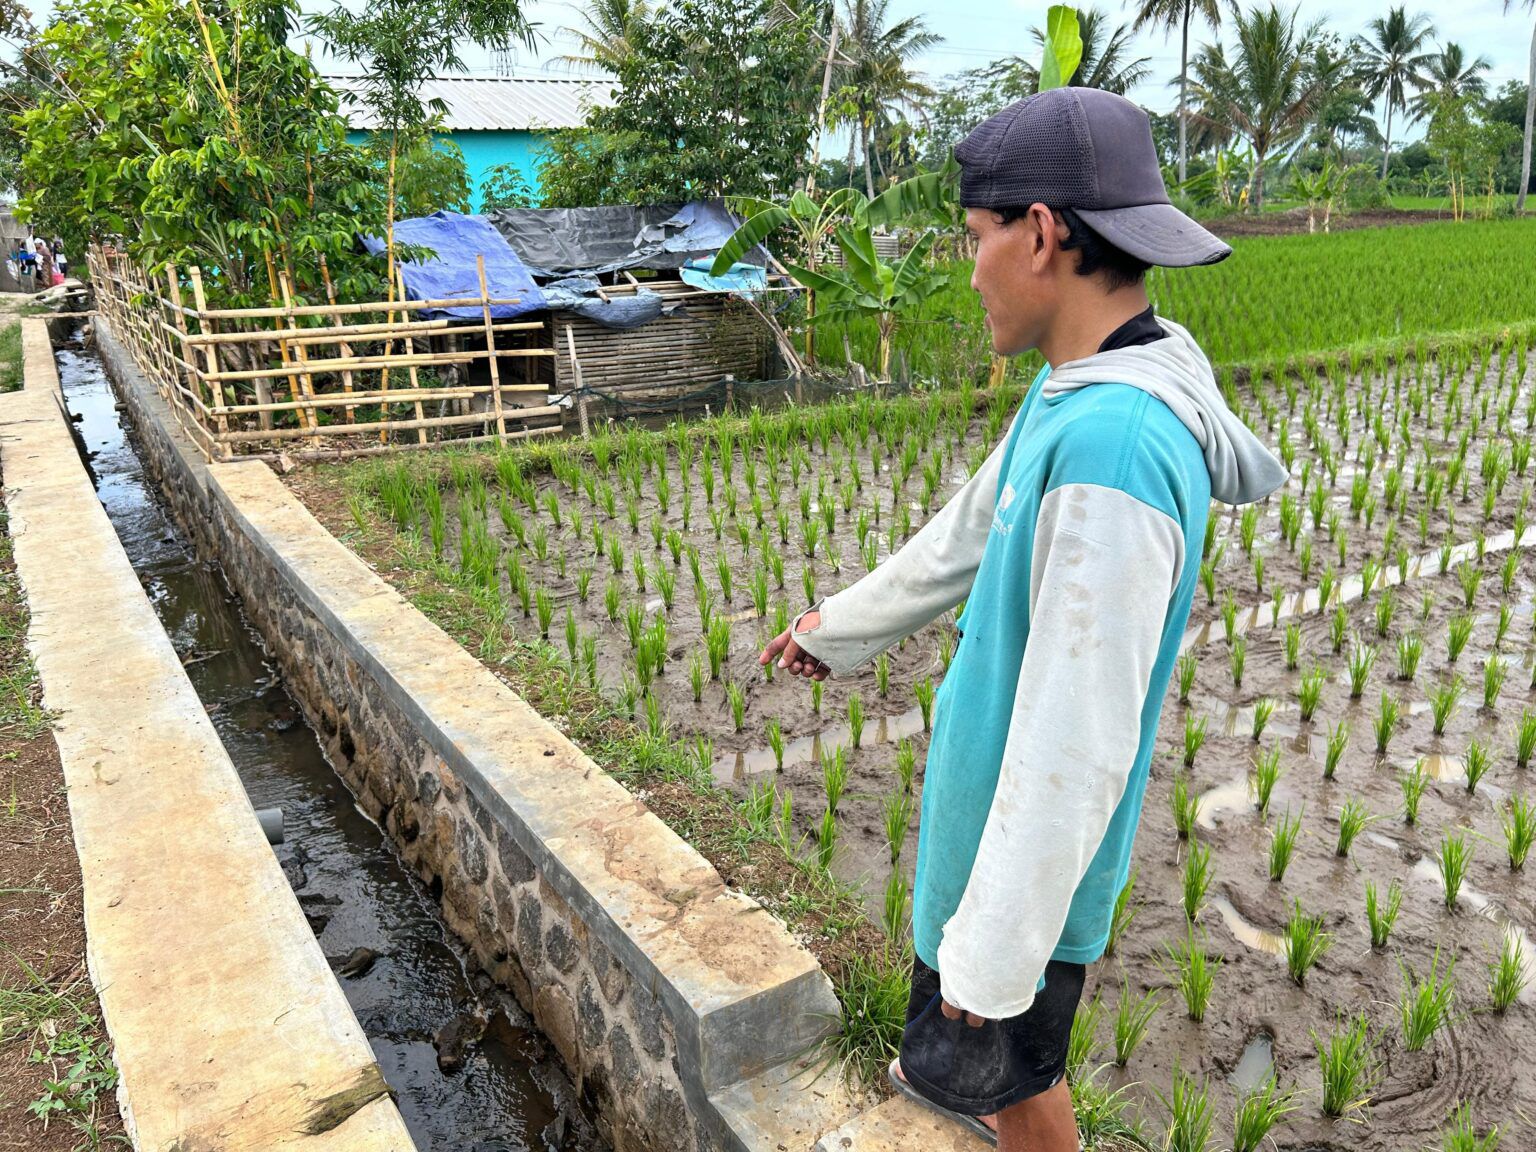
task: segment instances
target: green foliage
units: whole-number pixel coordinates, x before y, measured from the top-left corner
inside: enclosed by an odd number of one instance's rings
[[[1326,1116],[1339,1117],[1364,1109],[1381,1077],[1380,1065],[1376,1055],[1368,1018],[1362,1013],[1339,1022],[1326,1042],[1313,1033],[1322,1081],[1322,1108]]]
[[[802,168],[819,95],[817,8],[788,9],[769,0],[681,0],[630,27],[628,50],[617,63],[614,105],[592,110],[585,129],[553,134],[541,178],[546,206],[632,203],[650,204],[714,195],[761,195],[788,188]]]
[[[535,206],[536,193],[528,184],[520,168],[514,163],[503,163],[491,166],[484,171],[479,193],[479,211],[486,213],[502,208],[523,208]]]

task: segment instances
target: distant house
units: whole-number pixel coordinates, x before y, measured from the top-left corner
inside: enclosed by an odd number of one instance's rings
[[[420,92],[424,101],[439,100],[448,108],[443,120],[444,134],[460,147],[468,170],[476,209],[486,171],[499,164],[515,163],[532,190],[539,187],[538,171],[549,134],[583,126],[591,109],[612,103],[613,82],[559,79],[486,77],[452,77],[429,80]],[[348,139],[360,143],[375,126],[370,110],[357,103],[343,100],[343,111],[349,123]],[[358,77],[330,76],[326,80],[343,93],[358,92]]]

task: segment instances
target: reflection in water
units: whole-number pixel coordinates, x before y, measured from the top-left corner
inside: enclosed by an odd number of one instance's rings
[[[1255,926],[1242,917],[1230,900],[1224,896],[1214,896],[1210,904],[1218,910],[1227,928],[1240,943],[1268,954],[1283,956],[1286,950],[1284,940],[1281,936]]]
[[[739,784],[761,775],[775,773],[776,761],[772,748],[759,748],[740,752],[728,752],[716,758],[713,764],[714,779],[721,785]],[[838,745],[852,751],[852,735],[847,723],[818,730],[813,734],[784,742],[783,761],[786,767],[802,763],[820,764],[824,750],[829,752]],[[915,707],[899,715],[867,718],[861,738],[861,746],[892,743],[914,737],[923,731],[921,708]]]
[[[1536,956],[1525,928],[1514,920],[1489,896],[1463,882],[1458,891],[1458,904],[1468,908],[1499,925],[1503,929],[1506,939],[1512,941],[1526,984],[1518,996],[1521,1003],[1532,1003],[1536,996]],[[1437,861],[1432,856],[1423,856],[1413,866],[1414,874],[1428,879],[1437,886],[1443,896],[1445,889]]]
[[[1273,1073],[1273,1038],[1269,1033],[1261,1031],[1248,1042],[1236,1066],[1227,1079],[1240,1094],[1247,1094],[1259,1089]]]
[[[470,978],[427,893],[337,776],[215,568],[200,563],[151,492],[151,485],[118,420],[113,396],[95,357],[65,348],[57,356],[63,390],[101,501],[255,806],[283,808],[288,838],[276,852],[324,951],[335,962],[361,948],[378,956],[339,981],[368,1038],[418,1148],[474,1152],[600,1148],[575,1103],[572,1089],[515,1002],[487,990],[484,976]],[[433,1034],[458,1020],[460,1031],[486,1029],[451,1076],[440,1069]]]

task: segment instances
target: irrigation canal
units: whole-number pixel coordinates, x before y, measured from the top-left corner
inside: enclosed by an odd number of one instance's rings
[[[124,427],[102,365],[76,335],[55,352],[63,391],[95,490],[256,807],[281,807],[287,836],[275,851],[392,1088],[408,1127],[422,1152],[584,1152],[602,1147],[551,1050],[512,998],[468,966],[437,913],[432,895],[399,858],[379,827],[358,809],[281,680],[217,568],[200,560],[155,493]],[[166,765],[166,787],[175,787],[175,765]]]

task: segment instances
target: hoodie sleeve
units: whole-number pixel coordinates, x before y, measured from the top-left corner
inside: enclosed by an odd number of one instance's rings
[[[1030,624],[996,790],[969,878],[957,910],[944,927],[937,959],[946,1001],[991,1020],[1015,1016],[1030,1007],[1040,978],[1063,930],[1074,893],[1100,845],[1133,768],[1140,744],[1142,715],[1170,604],[1183,564],[1184,532],[1169,515],[1116,488],[1076,482],[1053,489],[1042,500],[1036,527],[1029,598]]]
[[[968,597],[985,548],[996,502],[1001,463],[1013,435],[1010,430],[966,484],[903,547],[859,581],[808,609],[820,612],[820,623],[802,634],[799,616],[792,625],[798,641],[837,676],[846,675],[890,646],[921,628]]]

